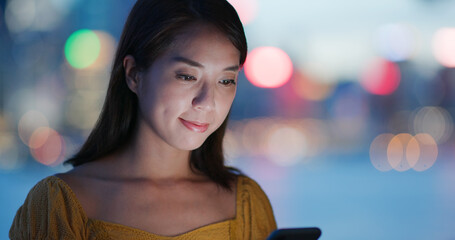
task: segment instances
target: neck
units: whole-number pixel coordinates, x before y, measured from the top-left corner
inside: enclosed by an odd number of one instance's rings
[[[190,168],[190,164],[189,162],[191,151],[187,150],[181,150],[169,145],[160,138],[154,134],[152,130],[146,127],[139,125],[137,130],[133,136],[132,141],[118,153],[112,156],[112,160],[116,161],[115,170],[120,175],[130,177],[144,178],[158,180],[169,180],[186,179],[194,177],[195,173]]]

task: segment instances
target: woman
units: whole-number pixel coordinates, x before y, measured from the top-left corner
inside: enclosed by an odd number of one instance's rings
[[[138,0],[131,12],[125,25],[117,50],[105,103],[99,120],[79,152],[67,161],[75,167],[71,171],[44,179],[32,189],[16,215],[10,233],[11,239],[265,239],[276,227],[274,216],[268,199],[256,182],[235,170],[224,165],[222,142],[229,112],[236,90],[238,72],[245,60],[247,51],[246,40],[241,23],[234,9],[224,0]]]

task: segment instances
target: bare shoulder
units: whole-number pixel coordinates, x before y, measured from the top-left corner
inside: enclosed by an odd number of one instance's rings
[[[89,217],[93,215],[96,208],[97,208],[96,203],[99,202],[99,195],[98,193],[102,190],[100,184],[97,184],[97,180],[100,176],[97,174],[98,170],[96,164],[88,163],[79,166],[74,168],[67,172],[54,175],[62,180],[68,185],[75,195],[79,203]]]
[[[63,173],[56,174],[55,176],[67,183],[73,191],[78,192],[80,185],[89,180],[89,176],[93,174],[94,170],[93,168],[93,164],[89,163],[82,165],[74,168],[67,172]]]

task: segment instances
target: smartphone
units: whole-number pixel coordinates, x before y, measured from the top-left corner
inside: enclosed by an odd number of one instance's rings
[[[322,233],[320,229],[316,227],[309,227],[305,228],[296,228],[278,229],[271,233],[267,239],[268,240],[316,240],[320,237],[321,233]]]

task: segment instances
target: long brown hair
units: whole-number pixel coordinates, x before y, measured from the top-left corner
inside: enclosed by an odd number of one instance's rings
[[[145,70],[152,64],[157,57],[168,49],[177,33],[192,23],[201,22],[212,24],[225,34],[240,53],[239,65],[243,65],[247,52],[247,45],[243,27],[235,10],[226,0],[138,0],[132,9],[123,30],[116,53],[106,97],[101,113],[98,120],[86,141],[78,152],[65,162],[76,166],[96,160],[113,152],[126,145],[131,138],[137,123],[138,100],[136,95],[127,87],[123,60],[128,55],[132,55],[135,59],[138,70]],[[200,148],[191,151],[190,166],[192,170],[201,172],[221,186],[230,189],[229,184],[234,178],[237,170],[225,166],[222,145],[227,123],[227,117],[221,126],[207,138]]]

